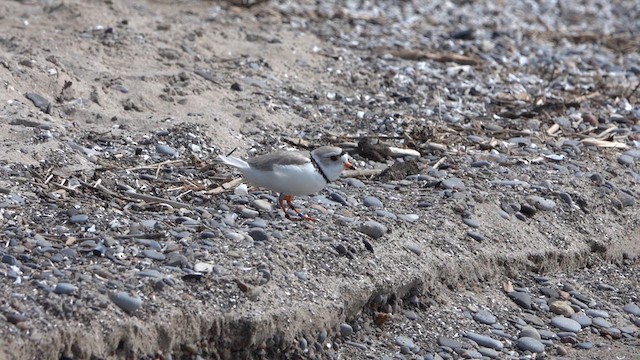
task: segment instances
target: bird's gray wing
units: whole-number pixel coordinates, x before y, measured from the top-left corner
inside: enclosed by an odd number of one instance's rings
[[[251,158],[246,162],[253,168],[258,170],[269,171],[273,170],[274,165],[302,165],[310,162],[309,156],[307,153],[296,151],[279,151]]]

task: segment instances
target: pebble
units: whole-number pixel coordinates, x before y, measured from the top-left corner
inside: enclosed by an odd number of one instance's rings
[[[640,308],[637,304],[633,303],[627,303],[623,308],[624,311],[628,313],[636,316],[640,316]]]
[[[405,336],[400,335],[398,336],[397,336],[395,340],[397,345],[402,346],[409,347],[407,348],[411,349],[415,348],[415,345],[413,341],[409,338]]]
[[[193,266],[193,270],[196,272],[207,274],[212,272],[214,268],[214,264],[202,262],[198,262]]]
[[[560,315],[562,315],[566,317],[571,317],[575,312],[575,310],[570,306],[568,302],[559,300],[550,303],[549,306],[550,310],[555,314]]]
[[[352,335],[354,331],[352,326],[348,324],[344,323],[340,325],[339,329],[341,336],[346,337],[350,336]]]
[[[479,228],[480,226],[480,224],[476,219],[468,217],[463,217],[465,218],[462,218],[463,223],[472,228]]]
[[[159,252],[155,250],[144,250],[140,253],[142,253],[142,255],[146,257],[154,260],[163,261],[166,259],[166,256],[160,252]]]
[[[89,218],[88,215],[82,214],[77,214],[70,217],[70,222],[76,224],[83,224],[87,222]]]
[[[523,308],[526,309],[531,309],[532,304],[532,300],[530,294],[524,292],[514,291],[508,293],[508,297],[518,305]]]
[[[585,311],[586,315],[596,318],[609,318],[609,315],[607,311],[595,309],[589,309]]]
[[[261,211],[263,211],[270,212],[272,209],[272,205],[269,201],[262,199],[257,199],[253,201],[253,206],[257,209]]]
[[[474,320],[482,324],[489,325],[495,324],[497,321],[496,317],[487,310],[482,309],[473,314],[472,316]]]
[[[547,199],[540,196],[534,195],[529,195],[531,196],[527,196],[527,202],[532,205],[536,207],[538,210],[547,211],[553,210],[556,206],[556,202],[550,199]]]
[[[517,342],[518,348],[525,351],[529,351],[535,353],[543,353],[545,350],[545,346],[538,340],[534,338],[528,337],[520,337]]]
[[[532,338],[537,340],[541,340],[541,336],[537,329],[536,330],[533,326],[527,325],[520,330],[519,336],[520,338],[525,337]]]
[[[375,211],[375,214],[380,217],[384,217],[395,220],[397,219],[397,216],[393,213],[385,210],[381,210],[379,209]]]
[[[368,196],[363,199],[363,203],[366,207],[371,208],[383,208],[384,206],[382,202],[382,201],[375,197],[371,196]]]
[[[58,283],[54,289],[53,292],[57,294],[61,294],[68,295],[73,293],[78,289],[75,285],[68,283]]]
[[[582,311],[571,316],[571,320],[572,319],[578,322],[582,328],[584,328],[592,325],[592,321],[591,318],[584,313]]]
[[[581,328],[580,324],[576,321],[562,316],[558,316],[551,319],[551,325],[561,330],[575,333],[580,332]]]
[[[369,236],[374,239],[377,239],[381,237],[386,234],[387,230],[386,226],[378,222],[374,221],[366,221],[360,226],[359,231]]]
[[[416,320],[418,319],[418,315],[413,311],[407,310],[409,311],[405,311],[404,315],[410,320]]]
[[[467,235],[473,239],[479,242],[484,242],[486,239],[486,237],[482,234],[478,232],[469,230],[471,231],[467,231]]]
[[[349,178],[348,180],[347,178],[347,184],[353,187],[358,188],[364,188],[366,185],[361,181],[357,179],[353,178]]]
[[[259,216],[259,212],[255,210],[247,208],[243,208],[242,210],[241,208],[240,214],[243,218],[252,219],[256,218]]]
[[[165,144],[157,144],[156,147],[156,152],[157,152],[164,155],[172,156],[176,155],[177,151],[171,147]]]
[[[43,112],[49,114],[51,111],[51,104],[47,99],[40,95],[36,93],[27,92],[29,93],[25,93],[25,97],[31,101],[35,106]]]
[[[443,336],[439,336],[437,342],[439,346],[446,347],[450,348],[457,351],[458,350],[464,348],[465,346],[462,342]]]
[[[406,248],[406,249],[412,252],[418,256],[421,256],[422,252],[422,250],[418,244],[412,243],[408,243],[403,246]]]
[[[605,319],[600,317],[597,317],[592,320],[592,325],[601,328],[609,328],[613,326],[610,322]]]
[[[503,349],[504,345],[501,341],[496,340],[488,336],[479,334],[472,332],[466,332],[465,336],[471,340],[482,346],[488,347],[500,351]]]
[[[452,177],[442,181],[441,186],[445,189],[457,190],[461,191],[465,189],[465,185],[463,181],[460,179],[456,177]]]
[[[123,310],[128,313],[132,313],[138,309],[142,306],[142,299],[138,297],[134,297],[125,292],[119,292],[117,293],[110,293],[109,297],[111,301]]]
[[[628,166],[632,166],[634,164],[635,160],[632,156],[625,154],[623,154],[618,157],[617,161],[622,165]]]
[[[401,214],[397,217],[404,221],[412,223],[420,219],[420,216],[416,214]]]
[[[580,342],[575,345],[576,348],[584,350],[588,350],[592,348],[593,348],[593,343],[589,342]]]
[[[258,227],[254,227],[248,231],[249,236],[255,241],[268,241],[270,237],[266,231],[262,228]]]
[[[486,357],[492,358],[498,358],[500,355],[500,353],[494,349],[489,348],[485,347],[479,347],[478,352],[482,355]]]

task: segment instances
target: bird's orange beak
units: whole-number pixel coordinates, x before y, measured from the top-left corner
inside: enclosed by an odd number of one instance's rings
[[[344,164],[344,168],[347,169],[354,169],[354,166],[348,161],[347,160]]]

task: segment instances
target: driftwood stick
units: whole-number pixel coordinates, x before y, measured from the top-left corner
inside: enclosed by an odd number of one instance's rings
[[[142,200],[148,202],[155,202],[162,203],[178,208],[190,208],[190,205],[185,203],[180,202],[149,195],[137,193],[132,190],[128,190],[124,192],[129,197]]]

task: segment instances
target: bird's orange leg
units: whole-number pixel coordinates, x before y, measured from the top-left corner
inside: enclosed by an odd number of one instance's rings
[[[298,220],[317,221],[317,219],[310,217],[299,212],[292,203],[293,199],[293,195],[289,195],[281,194],[278,199],[278,203],[284,212],[287,219],[294,220]],[[293,210],[297,217],[293,219],[289,214],[285,205],[285,200],[287,204],[289,209]]]

